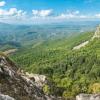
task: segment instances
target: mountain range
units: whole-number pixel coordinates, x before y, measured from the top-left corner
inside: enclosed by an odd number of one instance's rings
[[[0,91],[1,95],[8,95],[14,99],[23,100],[34,100],[32,99],[39,100],[60,100],[58,99],[64,100],[62,99],[69,100],[74,100],[77,95],[80,97],[81,96],[77,94],[83,93],[90,94],[97,94],[99,99],[100,87],[100,29],[99,25],[96,30],[97,23],[93,24],[89,23],[84,25],[84,23],[72,24],[67,25],[65,24],[55,25],[25,26],[10,26],[6,24],[9,28],[7,29],[3,29],[3,25],[6,25],[2,23],[2,30],[0,30],[0,50],[6,54],[8,54],[5,56],[2,52],[0,55],[0,85],[1,83]],[[46,80],[42,83],[46,83],[41,86],[36,85],[42,82],[35,83],[35,76],[38,77],[46,78]],[[80,48],[76,49],[72,49],[79,46]],[[86,96],[84,95],[80,95],[84,98]],[[88,40],[88,44],[82,45],[87,42]],[[91,95],[87,95],[88,97],[92,97]],[[31,78],[30,80],[30,76],[32,76]],[[79,100],[81,99],[76,99]]]

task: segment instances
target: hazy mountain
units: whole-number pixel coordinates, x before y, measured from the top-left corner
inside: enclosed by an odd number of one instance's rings
[[[83,33],[89,30],[89,31],[93,31],[96,26],[99,22],[76,22],[78,23],[74,22],[65,22],[67,23],[53,24],[49,24],[45,25],[47,24],[37,25],[15,25],[3,23],[0,23],[0,49],[3,50],[14,48],[20,48],[21,46],[30,45],[36,44],[37,42],[41,43],[40,42],[50,39],[61,38],[66,36],[66,37],[71,35],[74,34]]]

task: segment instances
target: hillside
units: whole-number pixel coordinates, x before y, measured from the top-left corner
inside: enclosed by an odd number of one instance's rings
[[[47,85],[48,87],[46,91],[48,93],[53,94],[57,96],[62,96],[66,98],[72,98],[78,94],[81,93],[99,93],[100,91],[100,62],[100,38],[96,38],[91,41],[84,47],[78,50],[72,50],[73,47],[79,44],[92,38],[93,37],[93,33],[89,32],[83,34],[71,36],[71,37],[53,40],[48,41],[44,41],[44,42],[34,47],[29,47],[24,49],[24,48],[20,50],[10,57],[19,65],[21,65],[21,68],[29,72],[35,73],[42,74],[46,75],[52,83],[52,84],[49,88],[49,85]]]
[[[44,93],[40,87],[39,84],[44,82],[47,80],[42,81],[41,83],[41,80],[43,80],[43,76],[34,74],[28,74],[30,73],[25,74],[25,72],[21,72],[18,68],[9,58],[4,55],[5,54],[0,53],[0,100],[60,100],[57,98],[55,99],[52,95],[52,98],[50,95],[48,96],[45,94]]]
[[[96,38],[100,38],[100,26],[98,26],[93,36],[88,40],[74,47],[73,46],[73,50],[77,50],[81,48],[86,46],[89,42],[94,40]]]
[[[77,24],[73,22],[66,22],[68,23],[54,24],[50,24],[44,25],[46,24],[40,25],[15,25],[3,23],[0,23],[0,50],[5,51],[3,50],[13,49],[17,49],[32,45],[38,44],[44,41],[46,41],[50,39],[53,39],[51,40],[58,38],[66,37],[73,34],[82,33],[85,31],[89,31],[87,30],[93,31],[95,26],[100,22],[78,22]]]
[[[31,66],[33,70],[34,66],[43,67],[48,66],[52,66],[53,64],[58,62],[65,58],[68,53],[72,51],[72,49],[74,46],[79,44],[87,40],[92,37],[93,33],[87,32],[83,34],[81,34],[75,35],[59,39],[45,41],[39,44],[34,46],[34,45],[29,47],[23,48],[19,50],[15,53],[13,53],[15,54],[10,56],[18,63],[16,64],[18,64],[23,67],[32,71],[31,68]],[[35,72],[37,71],[32,70]],[[27,60],[28,58],[28,62]],[[21,60],[22,59],[24,60]]]

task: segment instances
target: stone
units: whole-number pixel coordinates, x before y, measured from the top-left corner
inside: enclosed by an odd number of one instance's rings
[[[33,74],[31,73],[30,75],[27,71],[26,74],[26,76],[30,79],[34,81],[38,87],[43,87],[45,83],[46,85],[47,82],[47,77],[45,75]]]
[[[7,95],[0,94],[0,100],[15,100],[15,99]]]
[[[100,94],[80,94],[76,96],[76,100],[100,100]]]

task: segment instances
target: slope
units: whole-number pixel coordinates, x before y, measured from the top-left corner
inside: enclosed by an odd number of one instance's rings
[[[9,100],[47,100],[51,99],[49,100],[54,100],[54,99],[44,94],[44,93],[41,88],[36,85],[34,77],[31,77],[31,78],[24,73],[22,73],[22,72],[18,70],[18,68],[9,58],[4,55],[5,54],[0,53],[0,100],[6,100],[4,99]]]
[[[56,63],[60,61],[65,58],[67,54],[71,51],[74,46],[79,44],[87,40],[92,37],[92,34],[94,33],[89,32],[87,33],[75,35],[70,36],[66,38],[66,37],[64,38],[53,40],[44,41],[41,43],[37,45],[29,46],[25,48],[23,48],[18,51],[13,55],[11,55],[12,59],[25,69],[29,71],[37,73],[37,71],[33,69],[37,67],[35,66],[39,66],[36,68],[40,68],[40,67],[42,68],[47,66],[51,66]]]

